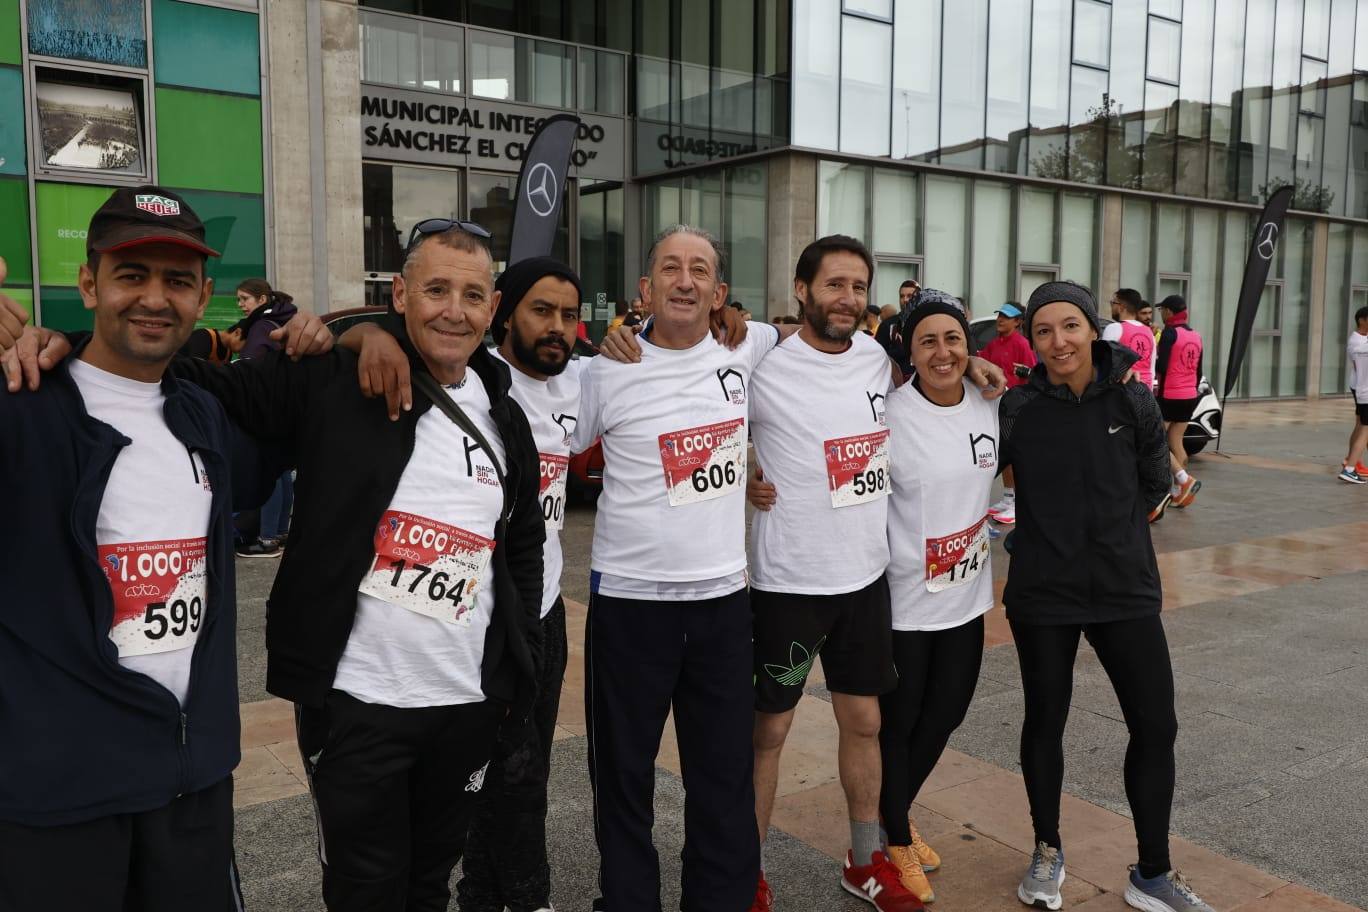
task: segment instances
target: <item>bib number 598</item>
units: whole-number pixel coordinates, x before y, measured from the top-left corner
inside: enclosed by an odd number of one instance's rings
[[[887,474],[883,468],[865,470],[855,475],[852,480],[853,489],[855,496],[864,496],[868,494],[876,494],[886,491],[888,486]]]

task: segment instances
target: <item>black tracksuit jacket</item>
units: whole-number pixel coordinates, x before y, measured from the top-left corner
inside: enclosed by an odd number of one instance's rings
[[[1042,363],[1033,368],[1028,383],[1007,391],[1000,408],[1001,466],[1014,468],[1016,485],[1016,523],[1004,602],[1010,620],[1042,624],[1094,623],[1130,619],[1159,613],[1162,602],[1160,580],[1147,517],[1170,491],[1169,455],[1161,415],[1151,391],[1141,382],[1118,383],[1137,358],[1130,348],[1098,341],[1091,347],[1097,377],[1078,398],[1065,386],[1051,386]]]
[[[294,514],[281,563],[269,598],[266,634],[268,656],[267,691],[292,702],[320,708],[331,688],[355,618],[358,587],[374,559],[374,532],[395,492],[413,449],[417,420],[433,405],[424,394],[415,395],[412,409],[391,422],[383,399],[366,399],[360,391],[354,354],[336,349],[329,354],[292,362],[280,352],[222,367],[182,357],[173,361],[172,372],[209,390],[243,430],[281,449],[297,469]],[[508,368],[478,347],[468,365],[485,387],[492,405],[490,412],[506,451],[505,509],[494,531],[495,603],[485,642],[481,674],[484,695],[511,705],[516,718],[525,717],[533,702],[541,656],[540,608],[542,592],[544,522],[538,505],[538,455],[526,417],[508,393],[511,383]],[[408,354],[412,371],[428,371],[398,320],[391,315],[385,326]]]

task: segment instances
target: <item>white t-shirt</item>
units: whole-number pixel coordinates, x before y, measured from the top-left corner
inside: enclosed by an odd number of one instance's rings
[[[572,451],[586,449],[601,435],[605,460],[603,491],[598,504],[591,560],[599,592],[628,598],[661,600],[678,597],[680,582],[695,597],[721,596],[745,586],[745,478],[749,388],[755,367],[779,340],[775,326],[751,322],[745,342],[731,351],[708,335],[687,350],[663,349],[640,337],[642,362],[629,365],[595,357],[582,376],[580,415]]]
[[[1347,349],[1347,359],[1350,387],[1353,391],[1356,402],[1362,404],[1368,404],[1368,336],[1361,335],[1356,331],[1349,334]]]
[[[407,708],[482,702],[481,668],[485,638],[494,605],[493,535],[503,507],[503,492],[490,456],[434,405],[418,419],[414,447],[389,506],[376,531],[376,558],[360,587],[354,621],[333,686],[365,702]],[[503,469],[505,454],[497,428],[488,413],[491,403],[478,375],[468,369],[464,386],[445,389],[492,445]]]
[[[796,333],[779,345],[757,369],[751,387],[752,434],[758,463],[778,494],[773,509],[756,513],[751,525],[751,586],[764,591],[821,595],[856,592],[879,578],[888,566],[887,509],[890,486],[889,433],[884,419],[886,398],[891,386],[891,364],[882,346],[864,333],[856,333],[848,350],[835,355],[816,350]]]
[[[99,509],[96,530],[97,555],[114,596],[114,617],[109,636],[119,649],[119,662],[125,668],[149,676],[172,692],[183,706],[186,702],[194,648],[207,616],[207,545],[213,493],[201,456],[191,452],[171,433],[164,419],[165,398],[158,383],[144,383],[110,373],[74,358],[69,369],[90,414],[133,441],[116,456]]]
[[[961,403],[947,407],[935,405],[909,382],[888,396],[887,418],[892,434],[893,482],[888,531],[891,555],[888,573],[894,630],[936,630],[957,627],[990,610],[994,601],[987,518],[991,488],[998,465],[998,438],[997,401],[986,401],[967,379]]]
[[[510,364],[512,379],[511,396],[520,405],[527,416],[539,455],[540,488],[539,501],[545,524],[543,599],[540,614],[544,619],[560,594],[563,565],[561,534],[564,524],[570,449],[579,410],[580,375],[584,362],[572,359],[561,374],[542,381],[529,376]],[[505,360],[496,348],[490,352],[500,360]]]

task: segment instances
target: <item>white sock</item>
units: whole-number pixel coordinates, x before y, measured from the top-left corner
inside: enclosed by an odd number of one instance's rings
[[[1188,473],[1183,469],[1179,469],[1175,476],[1178,484],[1186,484],[1189,479]]]

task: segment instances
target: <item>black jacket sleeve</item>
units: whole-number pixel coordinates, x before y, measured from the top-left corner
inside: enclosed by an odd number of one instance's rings
[[[1009,389],[1004,396],[999,407],[999,434],[1000,440],[998,466],[998,475],[1012,466],[1011,437],[1014,426],[1024,407],[1034,395],[1034,391],[1028,386],[1020,386]]]
[[[1157,349],[1155,371],[1157,386],[1155,396],[1163,398],[1167,369],[1172,349],[1177,337],[1176,329],[1169,327],[1163,330],[1159,340]]]
[[[539,471],[537,450],[525,414],[514,400],[507,401],[512,421],[511,433],[519,439],[505,443],[505,451],[518,460],[513,506],[507,525],[507,566],[521,599],[523,631],[539,677],[544,654],[540,616],[543,591],[545,524],[539,501]]]
[[[1162,417],[1155,397],[1143,383],[1133,380],[1125,385],[1124,391],[1135,421],[1135,443],[1139,488],[1147,513],[1158,506],[1170,490],[1170,456]]]

